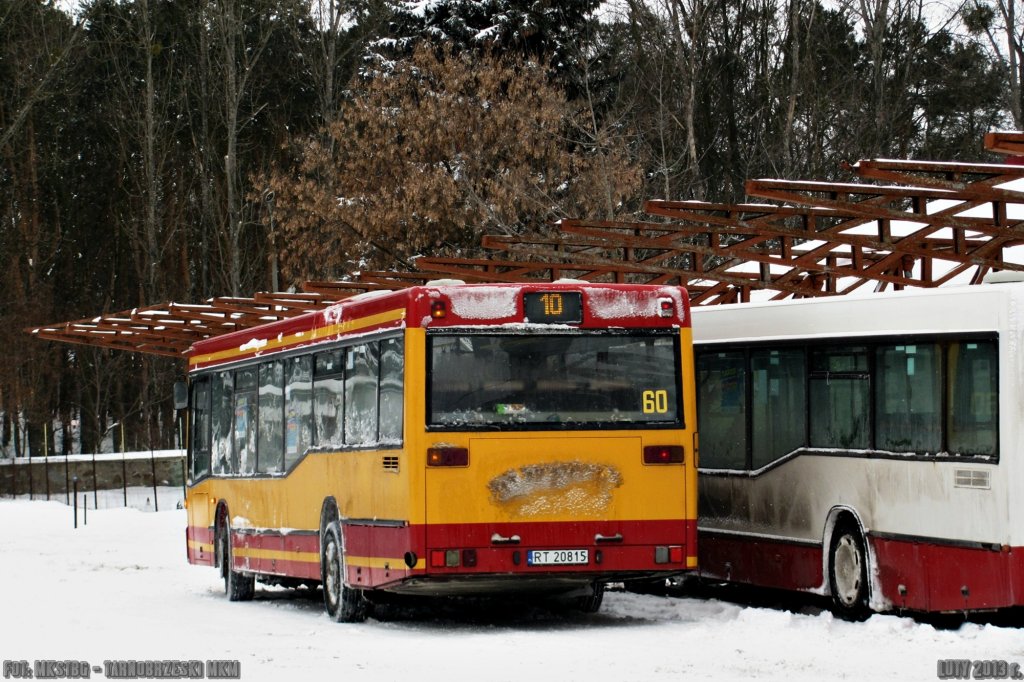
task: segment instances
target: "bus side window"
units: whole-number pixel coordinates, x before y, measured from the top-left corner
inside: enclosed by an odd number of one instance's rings
[[[747,376],[745,354],[741,351],[703,353],[697,357],[698,393],[698,427],[701,443],[701,466],[713,469],[741,470],[747,468],[746,385]]]
[[[876,352],[876,406],[875,427],[876,447],[882,451],[909,452],[920,454],[937,454],[942,448],[941,386],[942,382],[941,353],[939,345],[934,343],[880,345]]]
[[[804,446],[806,437],[806,366],[804,349],[759,349],[751,352],[751,375],[752,469],[758,469]]]
[[[870,377],[868,371],[868,356],[866,346],[820,347],[811,351],[810,400],[810,447],[849,449],[866,449],[871,446],[870,395]]]
[[[212,385],[212,446],[211,450],[212,464],[212,473],[216,475],[232,474],[232,434],[234,413],[233,394],[233,376],[231,372],[219,372],[213,376]]]
[[[380,430],[379,441],[387,444],[398,444],[402,443],[403,409],[403,381],[404,363],[402,338],[394,338],[381,341],[380,394]]]
[[[344,350],[329,351],[315,355],[314,376],[314,424],[313,435],[317,446],[341,446],[344,442]]]
[[[952,342],[948,349],[947,428],[949,453],[960,455],[983,455],[994,456],[997,452],[998,410],[998,360],[995,342],[990,341]]]
[[[259,367],[259,418],[258,455],[257,468],[260,473],[281,472],[283,461],[284,437],[284,365],[281,360],[263,362]]]
[[[192,415],[192,434],[191,469],[192,479],[196,480],[210,473],[211,446],[210,419],[210,377],[203,377],[193,382]]]
[[[307,355],[287,360],[288,370],[285,397],[285,406],[286,414],[284,430],[285,444],[285,470],[289,469],[306,451],[312,442],[312,357]]]
[[[235,382],[233,428],[234,456],[232,460],[232,473],[248,474],[255,473],[256,463],[256,369],[246,368],[235,372]]]
[[[375,443],[378,437],[378,406],[379,354],[378,343],[371,342],[350,347],[346,351],[345,396],[346,411],[345,416],[345,442],[349,445],[363,445]]]

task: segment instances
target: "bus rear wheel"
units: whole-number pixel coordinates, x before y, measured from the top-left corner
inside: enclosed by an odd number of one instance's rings
[[[230,528],[226,525],[222,525],[220,534],[221,542],[221,571],[225,587],[225,593],[230,601],[247,601],[253,598],[255,591],[255,576],[235,571],[233,567],[233,558],[232,545],[230,537]]]
[[[576,608],[584,613],[597,613],[600,609],[602,604],[605,591],[605,583],[601,582],[595,582],[592,586],[592,591],[590,595],[577,598],[576,604]]]
[[[860,621],[870,616],[867,565],[864,537],[856,525],[848,520],[836,525],[829,547],[829,584],[834,612],[844,619]]]
[[[325,530],[321,549],[322,581],[325,609],[329,617],[336,622],[361,622],[367,618],[367,603],[362,590],[348,587],[345,583],[343,546],[339,524],[335,521],[328,525]]]

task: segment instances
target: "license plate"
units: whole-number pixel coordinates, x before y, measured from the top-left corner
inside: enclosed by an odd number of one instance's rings
[[[589,550],[583,549],[555,549],[551,550],[531,550],[527,552],[527,564],[531,566],[544,565],[584,565],[589,563]]]

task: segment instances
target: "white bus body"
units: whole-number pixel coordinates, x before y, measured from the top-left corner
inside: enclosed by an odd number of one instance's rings
[[[699,564],[702,575],[716,579],[830,595],[840,614],[861,615],[873,610],[962,611],[995,609],[1024,604],[1024,470],[1021,426],[1024,414],[1024,283],[1017,283],[694,308],[693,325],[697,359],[700,460]]]

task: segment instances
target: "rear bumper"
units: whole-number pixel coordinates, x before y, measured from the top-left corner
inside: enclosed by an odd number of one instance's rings
[[[669,578],[680,574],[680,571],[644,573],[628,572],[619,574],[610,572],[580,573],[569,575],[541,575],[501,574],[433,576],[415,576],[388,588],[389,592],[430,596],[522,595],[545,595],[564,594],[587,588],[596,582],[619,582],[624,580]]]

